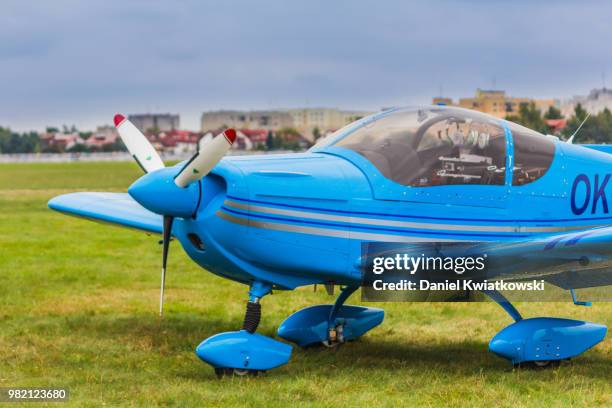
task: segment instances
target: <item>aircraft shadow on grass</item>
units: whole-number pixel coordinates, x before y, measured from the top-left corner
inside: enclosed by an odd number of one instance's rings
[[[332,349],[321,347],[294,348],[294,354],[299,358],[297,364],[308,364],[307,370],[316,375],[333,376],[334,372],[345,367],[352,369],[389,370],[398,374],[405,373],[407,369],[427,372],[438,370],[449,375],[460,376],[471,376],[485,369],[487,373],[505,373],[511,370],[503,359],[483,352],[488,346],[486,342],[472,340],[454,341],[429,337],[425,339],[419,339],[416,343],[387,340],[382,341],[364,338],[349,342],[337,348]],[[110,318],[106,316],[94,316],[86,319],[80,318],[68,323],[75,335],[103,339],[133,341],[135,347],[142,343],[143,338],[148,338],[153,345],[159,346],[163,345],[168,351],[192,353],[192,342],[196,339],[224,329],[229,325],[236,325],[240,323],[238,319],[227,320],[181,314],[180,316],[166,316],[162,321],[152,315]],[[596,349],[586,357],[580,357],[584,364],[577,366],[582,375],[591,378],[597,377],[608,378],[609,372],[606,368],[610,361],[605,352]],[[195,366],[173,368],[172,374],[185,378],[209,380],[211,372],[204,370],[194,370]],[[274,337],[275,331],[273,327],[264,327],[261,332]],[[171,354],[163,358],[174,358]],[[291,370],[283,370],[290,374]],[[330,371],[330,366],[336,367]]]

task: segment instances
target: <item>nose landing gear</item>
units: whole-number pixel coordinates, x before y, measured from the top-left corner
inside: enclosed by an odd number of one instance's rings
[[[229,375],[241,376],[252,375],[257,375],[261,372],[286,364],[291,356],[292,347],[286,344],[265,336],[255,333],[261,318],[261,310],[260,299],[271,291],[271,285],[261,282],[254,282],[251,286],[242,330],[217,334],[203,341],[196,349],[196,353],[200,359],[213,366],[218,377]]]

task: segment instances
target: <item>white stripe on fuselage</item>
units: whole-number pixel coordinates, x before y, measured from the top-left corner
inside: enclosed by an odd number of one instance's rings
[[[356,239],[366,241],[401,242],[454,242],[459,240],[454,239],[432,238],[413,236],[371,233],[364,232],[322,228],[263,221],[246,218],[238,217],[220,210],[215,214],[225,220],[233,223],[246,226],[278,231],[282,231],[321,236],[350,239]]]
[[[370,225],[440,231],[467,232],[479,232],[488,233],[495,232],[518,233],[533,232],[537,233],[579,230],[592,228],[595,226],[556,226],[534,227],[499,225],[478,225],[472,224],[468,225],[415,222],[411,222],[378,218],[369,218],[329,214],[320,213],[308,211],[285,209],[242,203],[228,199],[223,203],[227,207],[246,211],[290,217],[297,217],[307,219],[331,221],[352,224]]]

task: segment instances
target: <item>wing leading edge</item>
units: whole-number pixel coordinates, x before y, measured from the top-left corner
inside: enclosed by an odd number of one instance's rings
[[[109,223],[153,233],[162,234],[162,217],[145,209],[126,193],[82,192],[59,195],[51,199],[48,203],[49,208],[64,213],[75,216],[89,219],[100,222]]]

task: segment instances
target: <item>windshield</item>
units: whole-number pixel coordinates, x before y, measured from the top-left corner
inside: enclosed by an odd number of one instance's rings
[[[555,148],[555,144],[552,139],[530,129],[512,122],[507,122],[512,134],[514,149],[514,163],[512,185],[519,186],[531,183],[542,177],[550,168],[554,158]]]
[[[423,109],[401,110],[369,122],[351,132],[333,145],[355,151],[366,158],[386,177],[400,184],[412,186],[431,186],[457,184],[470,184],[503,185],[505,181],[506,157],[506,140],[504,131],[498,120],[483,114],[461,109],[441,107]]]

